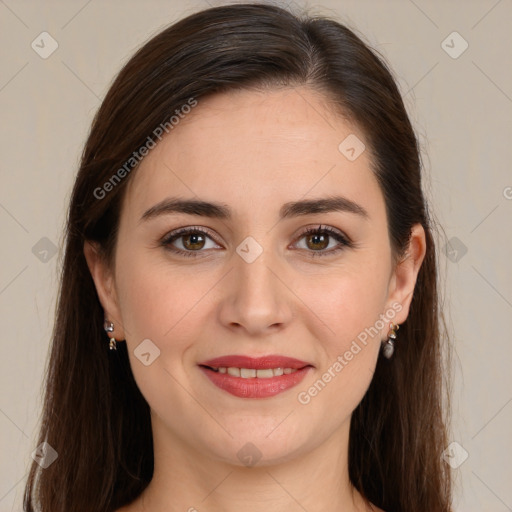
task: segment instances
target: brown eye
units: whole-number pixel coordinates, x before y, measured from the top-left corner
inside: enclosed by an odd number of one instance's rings
[[[305,248],[313,257],[320,256],[328,256],[338,252],[346,247],[353,247],[353,243],[340,232],[329,227],[324,227],[323,226],[307,229],[299,238],[299,240],[305,239]],[[333,240],[339,243],[330,249],[326,250],[329,246],[332,239]]]
[[[215,242],[208,232],[200,228],[184,228],[177,231],[172,232],[161,241],[161,245],[165,247],[168,250],[180,255],[189,256],[198,256],[200,253],[207,252],[202,249],[218,248],[218,244],[214,243],[214,247],[207,247],[208,241]]]
[[[193,234],[181,235],[181,237],[183,240],[182,244],[186,249],[195,250],[202,249],[205,244],[205,239],[204,235],[196,233],[191,233]]]
[[[311,235],[307,235],[306,239],[308,240],[307,244],[310,249],[314,250],[322,250],[329,246],[329,235],[318,233],[316,233]]]

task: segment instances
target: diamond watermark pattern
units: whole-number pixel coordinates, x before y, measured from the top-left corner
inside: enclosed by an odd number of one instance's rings
[[[445,252],[449,260],[455,263],[457,263],[468,251],[467,247],[460,239],[456,237],[452,237],[445,246]]]
[[[248,442],[237,452],[237,456],[239,459],[245,466],[250,467],[254,466],[261,458],[262,454],[258,448],[252,443]]]
[[[58,454],[49,443],[43,442],[32,452],[31,456],[36,463],[37,463],[44,469],[48,468],[57,458]]]
[[[41,262],[46,263],[57,253],[57,248],[53,242],[46,237],[42,237],[32,248],[32,252]]]
[[[468,42],[457,32],[455,31],[450,34],[442,41],[441,46],[444,51],[453,59],[459,58],[467,49],[469,45]]]
[[[463,463],[469,456],[468,452],[458,443],[454,441],[443,451],[442,456],[443,460],[448,464],[454,469],[460,467]]]
[[[252,237],[248,235],[238,246],[236,251],[247,263],[251,263],[255,261],[263,251],[263,249],[259,243]]]
[[[338,148],[341,153],[350,161],[354,161],[364,152],[366,148],[364,143],[354,134],[350,134],[339,144]]]
[[[134,355],[146,366],[151,365],[160,355],[160,349],[149,339],[145,339],[134,349]]]
[[[57,49],[59,45],[57,41],[47,32],[43,31],[32,41],[31,46],[34,51],[43,59],[49,58]]]

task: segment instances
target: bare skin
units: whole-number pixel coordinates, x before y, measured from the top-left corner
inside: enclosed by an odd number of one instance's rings
[[[106,267],[91,244],[85,243],[84,250],[106,317],[115,323],[114,337],[127,343],[130,362],[136,382],[151,408],[155,463],[154,479],[140,497],[117,512],[222,511],[264,512],[384,511],[376,507],[367,508],[348,478],[348,446],[350,417],[371,383],[382,340],[387,338],[390,321],[399,325],[406,320],[419,269],[425,254],[425,236],[422,226],[414,226],[407,256],[396,268],[392,263],[384,198],[370,167],[369,150],[351,162],[337,147],[350,133],[365,141],[364,134],[331,111],[318,93],[306,88],[289,88],[267,92],[244,91],[211,97],[201,101],[143,161],[128,186],[122,208],[114,270]],[[257,356],[276,354],[302,359],[314,366],[299,385],[265,399],[238,398],[213,385],[198,366],[201,361],[228,354]],[[233,211],[231,220],[181,213],[168,213],[145,220],[140,219],[148,209],[169,196],[222,203]],[[367,210],[368,218],[350,211],[330,211],[279,219],[279,211],[284,203],[335,196],[344,196]],[[358,336],[372,325],[379,329],[338,372],[332,365],[350,350]],[[133,352],[147,338],[159,348],[161,355],[146,367]],[[344,246],[329,234],[321,238],[303,234],[306,228],[329,227],[349,238],[353,246]],[[250,264],[235,251],[249,235],[263,250]],[[164,247],[159,242],[164,236],[182,227],[202,227],[208,234],[183,235]],[[255,465],[248,468],[236,454],[250,442],[261,456]],[[330,370],[329,382],[314,397],[306,392]],[[307,403],[298,399],[300,391],[310,397]],[[170,247],[189,253],[191,257],[170,251]]]

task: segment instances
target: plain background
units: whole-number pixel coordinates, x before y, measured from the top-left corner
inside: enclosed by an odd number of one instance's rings
[[[445,279],[445,310],[452,327],[452,340],[455,345],[452,441],[458,442],[456,456],[469,455],[455,471],[457,482],[455,512],[512,511],[511,463],[512,401],[511,339],[512,315],[511,217],[512,213],[512,72],[511,59],[512,37],[512,4],[511,0],[459,1],[324,1],[316,3],[295,0],[295,7],[309,7],[313,12],[335,17],[347,25],[385,56],[395,74],[422,145],[427,196],[445,232],[437,243]],[[54,1],[48,2],[0,0],[0,107],[1,111],[0,208],[1,247],[0,290],[2,356],[0,360],[0,511],[21,510],[21,497],[36,441],[41,402],[41,388],[52,329],[65,214],[80,155],[93,116],[115,74],[140,45],[171,22],[204,8],[226,2],[204,1]],[[44,60],[30,45],[45,30],[58,42],[58,49]]]

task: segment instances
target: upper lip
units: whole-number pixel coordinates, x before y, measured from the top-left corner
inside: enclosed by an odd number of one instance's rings
[[[223,367],[229,368],[230,367],[252,369],[288,368],[295,369],[300,369],[307,366],[313,366],[309,363],[293,358],[277,355],[270,355],[254,358],[254,357],[239,355],[228,355],[226,356],[222,356],[199,363],[199,365],[216,368]]]

